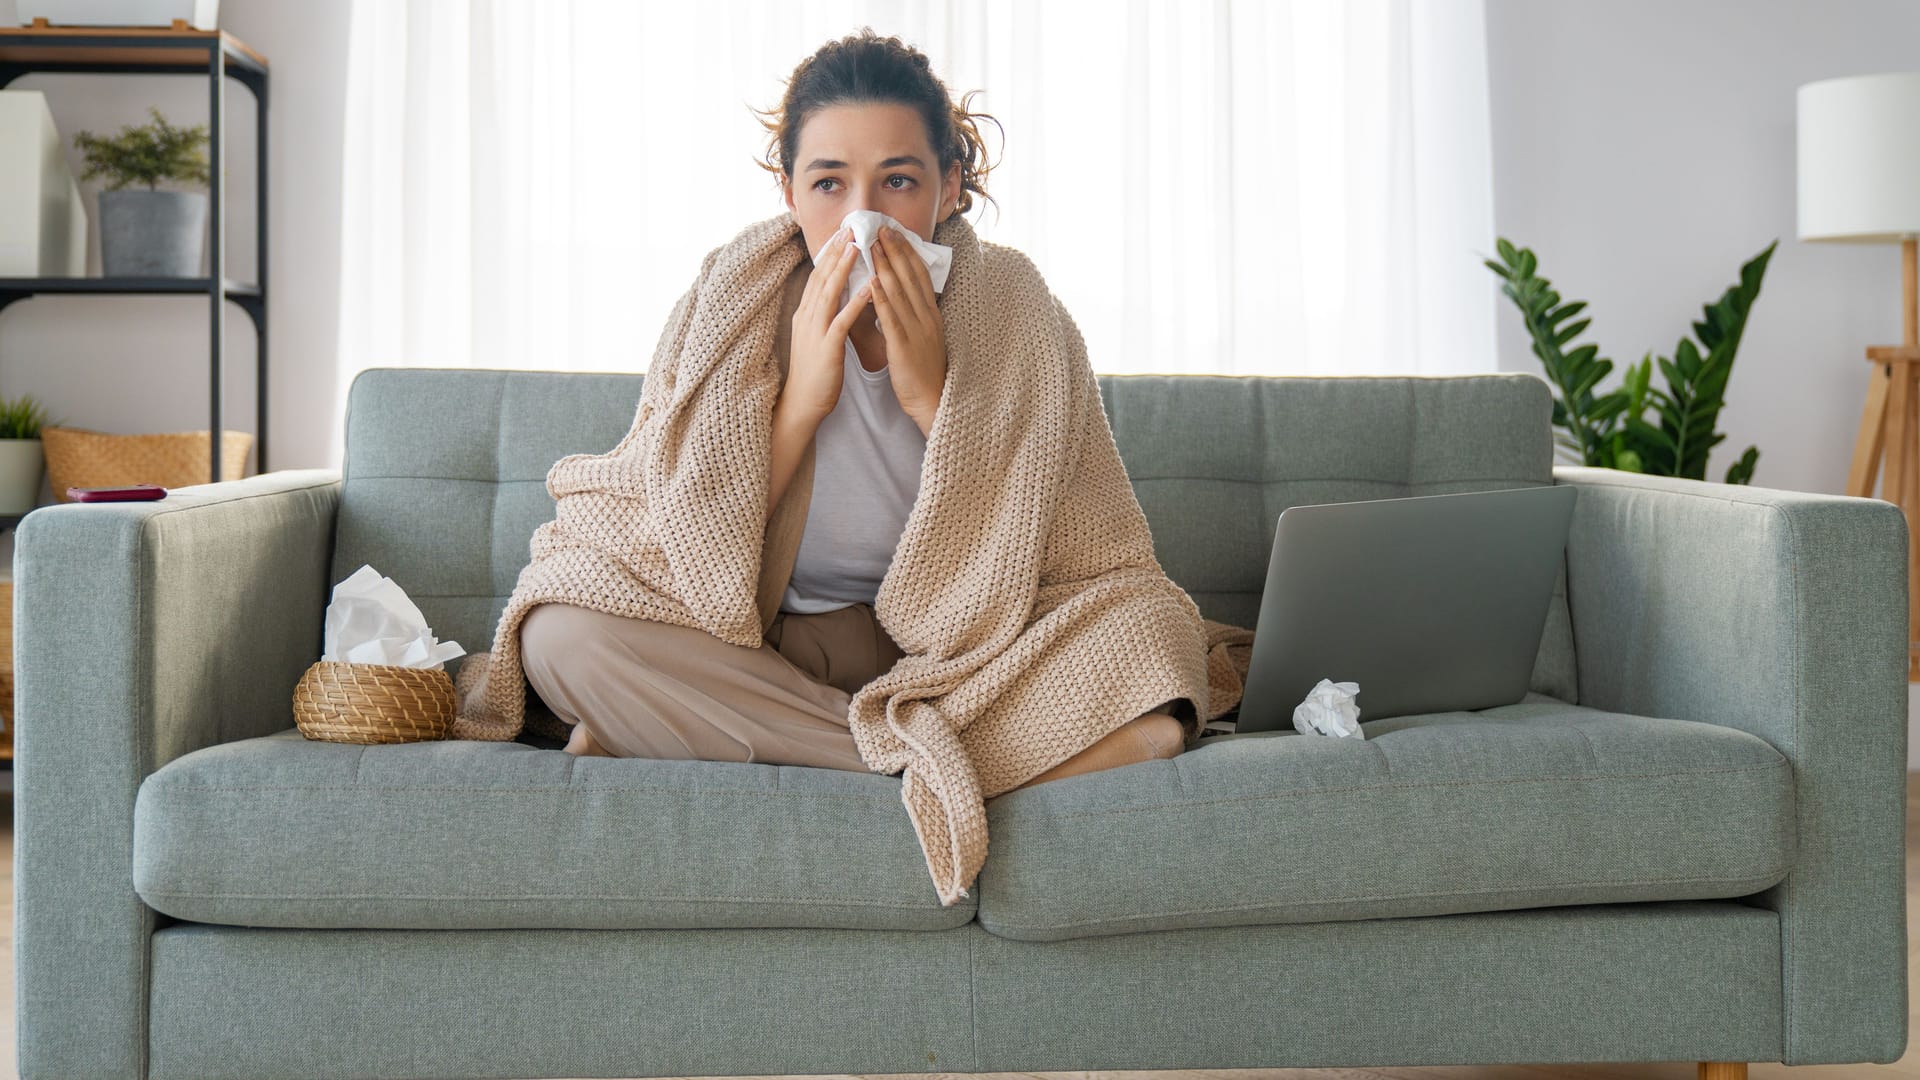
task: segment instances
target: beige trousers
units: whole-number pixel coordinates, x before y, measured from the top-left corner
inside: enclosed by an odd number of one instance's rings
[[[758,650],[725,642],[701,629],[609,614],[578,606],[551,602],[533,606],[520,623],[523,665],[530,684],[551,710],[577,731],[569,749],[596,742],[611,756],[758,762],[868,771],[845,721],[853,692],[891,667],[903,653],[863,603],[819,614],[778,613]],[[578,735],[583,725],[591,739]]]
[[[520,622],[522,661],[529,682],[545,704],[574,730],[566,750],[574,754],[789,764],[868,772],[845,720],[853,693],[893,666],[903,653],[864,602],[816,615],[779,611],[758,650],[727,643],[700,629],[614,615],[574,605],[548,601],[534,606]],[[1143,715],[1027,783],[1179,754],[1183,745],[1180,721],[1157,709]]]

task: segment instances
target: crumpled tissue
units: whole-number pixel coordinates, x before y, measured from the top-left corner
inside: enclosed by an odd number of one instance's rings
[[[1366,738],[1359,724],[1360,707],[1353,701],[1360,689],[1356,682],[1335,682],[1323,677],[1293,711],[1293,725],[1301,734],[1317,734],[1341,737]]]
[[[375,664],[444,670],[443,663],[467,652],[457,642],[436,640],[422,613],[397,584],[366,564],[334,587],[325,617],[322,661]]]
[[[850,228],[859,254],[849,272],[849,277],[840,299],[840,307],[844,307],[858,289],[874,274],[872,249],[880,228],[889,227],[900,233],[927,266],[934,291],[940,294],[950,273],[953,249],[949,246],[930,243],[889,215],[879,211],[856,210],[848,213],[841,223],[841,228]]]

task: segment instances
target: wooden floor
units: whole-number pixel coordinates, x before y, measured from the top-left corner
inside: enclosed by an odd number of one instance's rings
[[[1697,1070],[1694,1062],[1630,1064],[1461,1066],[1418,1068],[1291,1069],[1192,1071],[1153,1074],[1142,1072],[1100,1073],[989,1074],[1004,1077],[1037,1076],[1083,1078],[1161,1076],[1174,1080],[1449,1080],[1695,1080]],[[4,902],[4,920],[0,926],[0,1027],[6,1032],[0,1064],[6,1078],[15,1077],[13,962],[13,823],[10,796],[0,792],[0,902]],[[1847,1065],[1788,1067],[1775,1063],[1754,1063],[1749,1070],[1750,1080],[1772,1080],[1789,1077],[1811,1080],[1874,1080],[1878,1078],[1920,1078],[1920,1048],[1911,1047],[1899,1062],[1889,1065]],[[1915,906],[1920,887],[1915,855],[1920,839],[1920,774],[1910,774],[1908,796],[1907,898],[1909,942],[1910,1007],[1920,1012],[1920,981],[1915,980],[1920,951],[1913,940],[1920,931],[1920,907]]]

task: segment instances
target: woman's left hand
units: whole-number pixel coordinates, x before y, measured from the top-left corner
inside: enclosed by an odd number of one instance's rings
[[[892,387],[901,406],[926,435],[930,433],[940,402],[947,373],[945,329],[928,268],[904,239],[890,227],[879,229],[875,249],[872,297],[878,322],[885,340]]]

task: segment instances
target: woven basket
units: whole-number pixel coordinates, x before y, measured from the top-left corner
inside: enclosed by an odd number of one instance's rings
[[[308,739],[366,744],[447,739],[455,713],[455,693],[450,674],[440,669],[326,661],[312,663],[294,688],[293,709],[297,727]]]
[[[57,502],[70,502],[66,494],[68,487],[110,487],[149,482],[169,489],[210,482],[211,437],[208,431],[149,434],[114,434],[69,427],[45,426],[40,431],[51,486]],[[242,479],[253,436],[248,431],[223,431],[221,472],[223,481]]]

